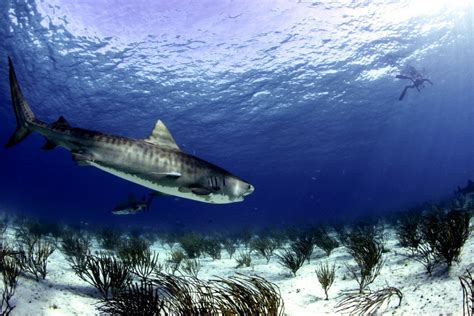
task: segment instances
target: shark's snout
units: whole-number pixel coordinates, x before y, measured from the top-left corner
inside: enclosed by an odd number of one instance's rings
[[[247,190],[244,194],[243,192],[243,196],[247,196],[253,193],[255,189],[253,185],[249,184],[247,184]]]

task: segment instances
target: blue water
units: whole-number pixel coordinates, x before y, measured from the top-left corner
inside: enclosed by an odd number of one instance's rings
[[[111,214],[112,208],[132,192],[136,195],[146,194],[148,190],[90,167],[77,167],[66,150],[42,151],[43,138],[35,134],[10,150],[0,149],[0,209],[56,220],[124,225],[171,226],[197,228],[279,224],[296,224],[372,216],[448,197],[458,185],[464,185],[474,174],[474,9],[471,1],[342,1],[128,1],[86,0],[78,2],[63,0],[5,0],[0,2],[0,139],[5,144],[15,127],[8,83],[7,55],[12,56],[23,92],[38,118],[51,123],[62,114],[74,126],[137,138],[147,137],[157,119],[163,119],[181,148],[228,170],[253,184],[257,190],[243,202],[229,205],[212,205],[170,197],[155,199],[151,213],[120,217]],[[398,98],[406,82],[394,77],[411,65],[434,82],[421,91],[410,90],[402,102]]]

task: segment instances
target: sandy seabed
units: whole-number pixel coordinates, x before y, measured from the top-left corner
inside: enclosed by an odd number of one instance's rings
[[[235,269],[236,261],[228,258],[228,254],[223,250],[221,260],[214,260],[205,256],[199,260],[202,266],[198,278],[208,279],[218,276],[231,276],[238,272],[250,275],[255,274],[275,283],[279,288],[284,301],[286,315],[337,315],[335,307],[343,291],[357,288],[357,282],[351,278],[347,266],[355,263],[344,247],[337,247],[328,258],[316,247],[310,262],[304,264],[294,277],[280,264],[274,255],[267,265],[266,258],[253,254],[251,267]],[[370,288],[375,290],[390,286],[398,288],[403,294],[402,304],[398,307],[398,299],[394,298],[388,306],[386,304],[377,312],[382,315],[462,315],[462,291],[458,277],[468,268],[472,270],[474,266],[474,238],[472,234],[463,249],[459,262],[454,264],[448,274],[436,270],[430,278],[427,274],[423,265],[405,256],[406,251],[398,245],[394,230],[388,228],[385,246],[389,251],[383,255],[385,262],[380,274]],[[11,302],[16,306],[11,315],[95,315],[100,314],[96,307],[99,297],[94,288],[75,275],[61,251],[57,250],[50,256],[48,263],[48,273],[46,279],[39,282],[24,275],[20,275],[16,292]],[[324,300],[324,293],[317,279],[315,269],[319,263],[327,261],[336,265],[336,278],[329,292],[329,300]],[[160,259],[164,261],[169,255],[170,249],[156,242],[150,249],[159,253]],[[11,230],[8,234],[13,238]]]

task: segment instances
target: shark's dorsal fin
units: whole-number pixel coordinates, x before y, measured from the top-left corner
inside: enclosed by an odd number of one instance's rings
[[[57,121],[56,121],[51,125],[54,127],[70,127],[70,126],[66,119],[62,116],[60,116]]]
[[[174,139],[167,128],[163,123],[161,120],[158,120],[155,125],[150,136],[144,140],[147,142],[164,147],[170,148],[171,149],[180,150]]]

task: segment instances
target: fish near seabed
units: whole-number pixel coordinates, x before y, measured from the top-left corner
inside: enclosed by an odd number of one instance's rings
[[[134,215],[143,212],[148,212],[154,197],[155,197],[155,193],[151,193],[147,196],[143,196],[141,200],[136,200],[133,194],[131,194],[126,202],[120,204],[113,208],[112,213],[115,215]]]
[[[51,150],[58,146],[65,148],[71,152],[73,160],[81,166],[93,166],[111,174],[161,193],[207,203],[225,204],[243,201],[244,197],[254,192],[254,187],[245,181],[219,167],[194,156],[186,154],[179,148],[171,134],[161,120],[157,121],[150,136],[144,139],[134,139],[73,127],[61,115],[56,122],[49,124],[41,121],[36,118],[23,96],[19,86],[11,59],[9,57],[9,69],[10,85],[13,108],[16,117],[17,127],[5,147],[9,148],[19,143],[31,133],[36,132],[44,136],[46,141],[42,148],[44,150]]]

